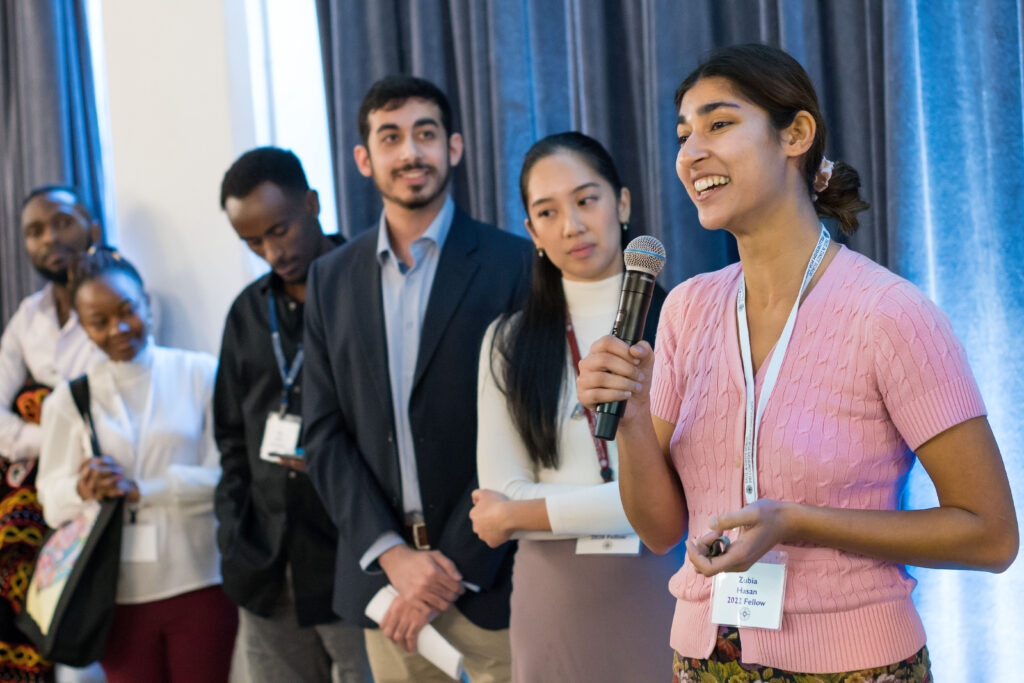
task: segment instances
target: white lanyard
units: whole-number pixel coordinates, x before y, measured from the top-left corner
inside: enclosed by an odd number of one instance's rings
[[[775,387],[784,357],[791,339],[800,302],[808,284],[814,276],[829,246],[830,235],[823,225],[822,231],[808,265],[796,300],[773,352],[764,378],[761,393],[755,410],[755,383],[752,362],[749,333],[745,305],[745,280],[741,272],[736,302],[736,311],[746,392],[746,404],[743,469],[744,497],[747,505],[757,501],[757,489],[756,456],[759,426],[769,399]]]

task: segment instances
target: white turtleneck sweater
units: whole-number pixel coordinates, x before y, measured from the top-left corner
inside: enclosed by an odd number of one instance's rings
[[[121,561],[116,600],[121,604],[150,602],[220,583],[219,558],[215,538],[216,522],[213,511],[213,493],[220,476],[219,455],[212,436],[211,397],[217,361],[208,354],[158,347],[150,343],[130,362],[102,361],[87,372],[90,388],[90,408],[103,454],[113,457],[141,491],[134,524],[156,528],[157,561]],[[62,383],[44,402],[37,490],[47,523],[55,528],[97,503],[82,500],[77,492],[78,468],[91,454],[86,428],[75,406],[67,383]]]
[[[483,341],[478,374],[478,429],[477,454],[479,485],[483,488],[498,491],[514,500],[545,499],[552,532],[532,532],[516,534],[516,538],[540,540],[600,534],[634,534],[623,510],[617,482],[602,482],[595,446],[585,416],[572,417],[577,401],[575,372],[570,351],[566,348],[566,371],[559,411],[558,469],[540,467],[531,460],[509,413],[506,398],[496,384],[490,366],[495,323],[491,324]],[[563,279],[562,283],[581,355],[586,356],[592,343],[610,331],[615,318],[623,276],[619,274],[601,281],[583,282]],[[618,472],[617,449],[615,442],[608,442],[608,455],[613,472]],[[496,358],[494,369],[501,373],[501,360]]]

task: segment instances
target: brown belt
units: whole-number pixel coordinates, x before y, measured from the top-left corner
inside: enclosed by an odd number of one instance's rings
[[[406,524],[403,536],[405,540],[419,550],[430,550],[425,523],[420,522]]]

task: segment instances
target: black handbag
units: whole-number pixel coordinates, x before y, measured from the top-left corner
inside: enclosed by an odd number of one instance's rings
[[[97,513],[95,508],[67,522],[51,533],[40,551],[26,595],[24,606],[17,618],[19,627],[37,648],[42,656],[52,661],[73,666],[85,666],[100,659],[103,655],[112,625],[120,561],[124,498],[101,500]],[[89,387],[86,375],[70,382],[71,392],[76,406],[89,432],[94,457],[100,457],[101,453],[89,407]]]

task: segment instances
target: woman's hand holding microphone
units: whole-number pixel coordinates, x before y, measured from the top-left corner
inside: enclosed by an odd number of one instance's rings
[[[577,392],[580,403],[590,410],[594,410],[598,404],[626,400],[626,410],[620,422],[622,426],[632,422],[639,415],[650,422],[650,405],[649,396],[654,357],[653,350],[648,342],[643,341],[631,346],[612,335],[605,335],[591,345],[589,353],[580,361],[577,382]]]

